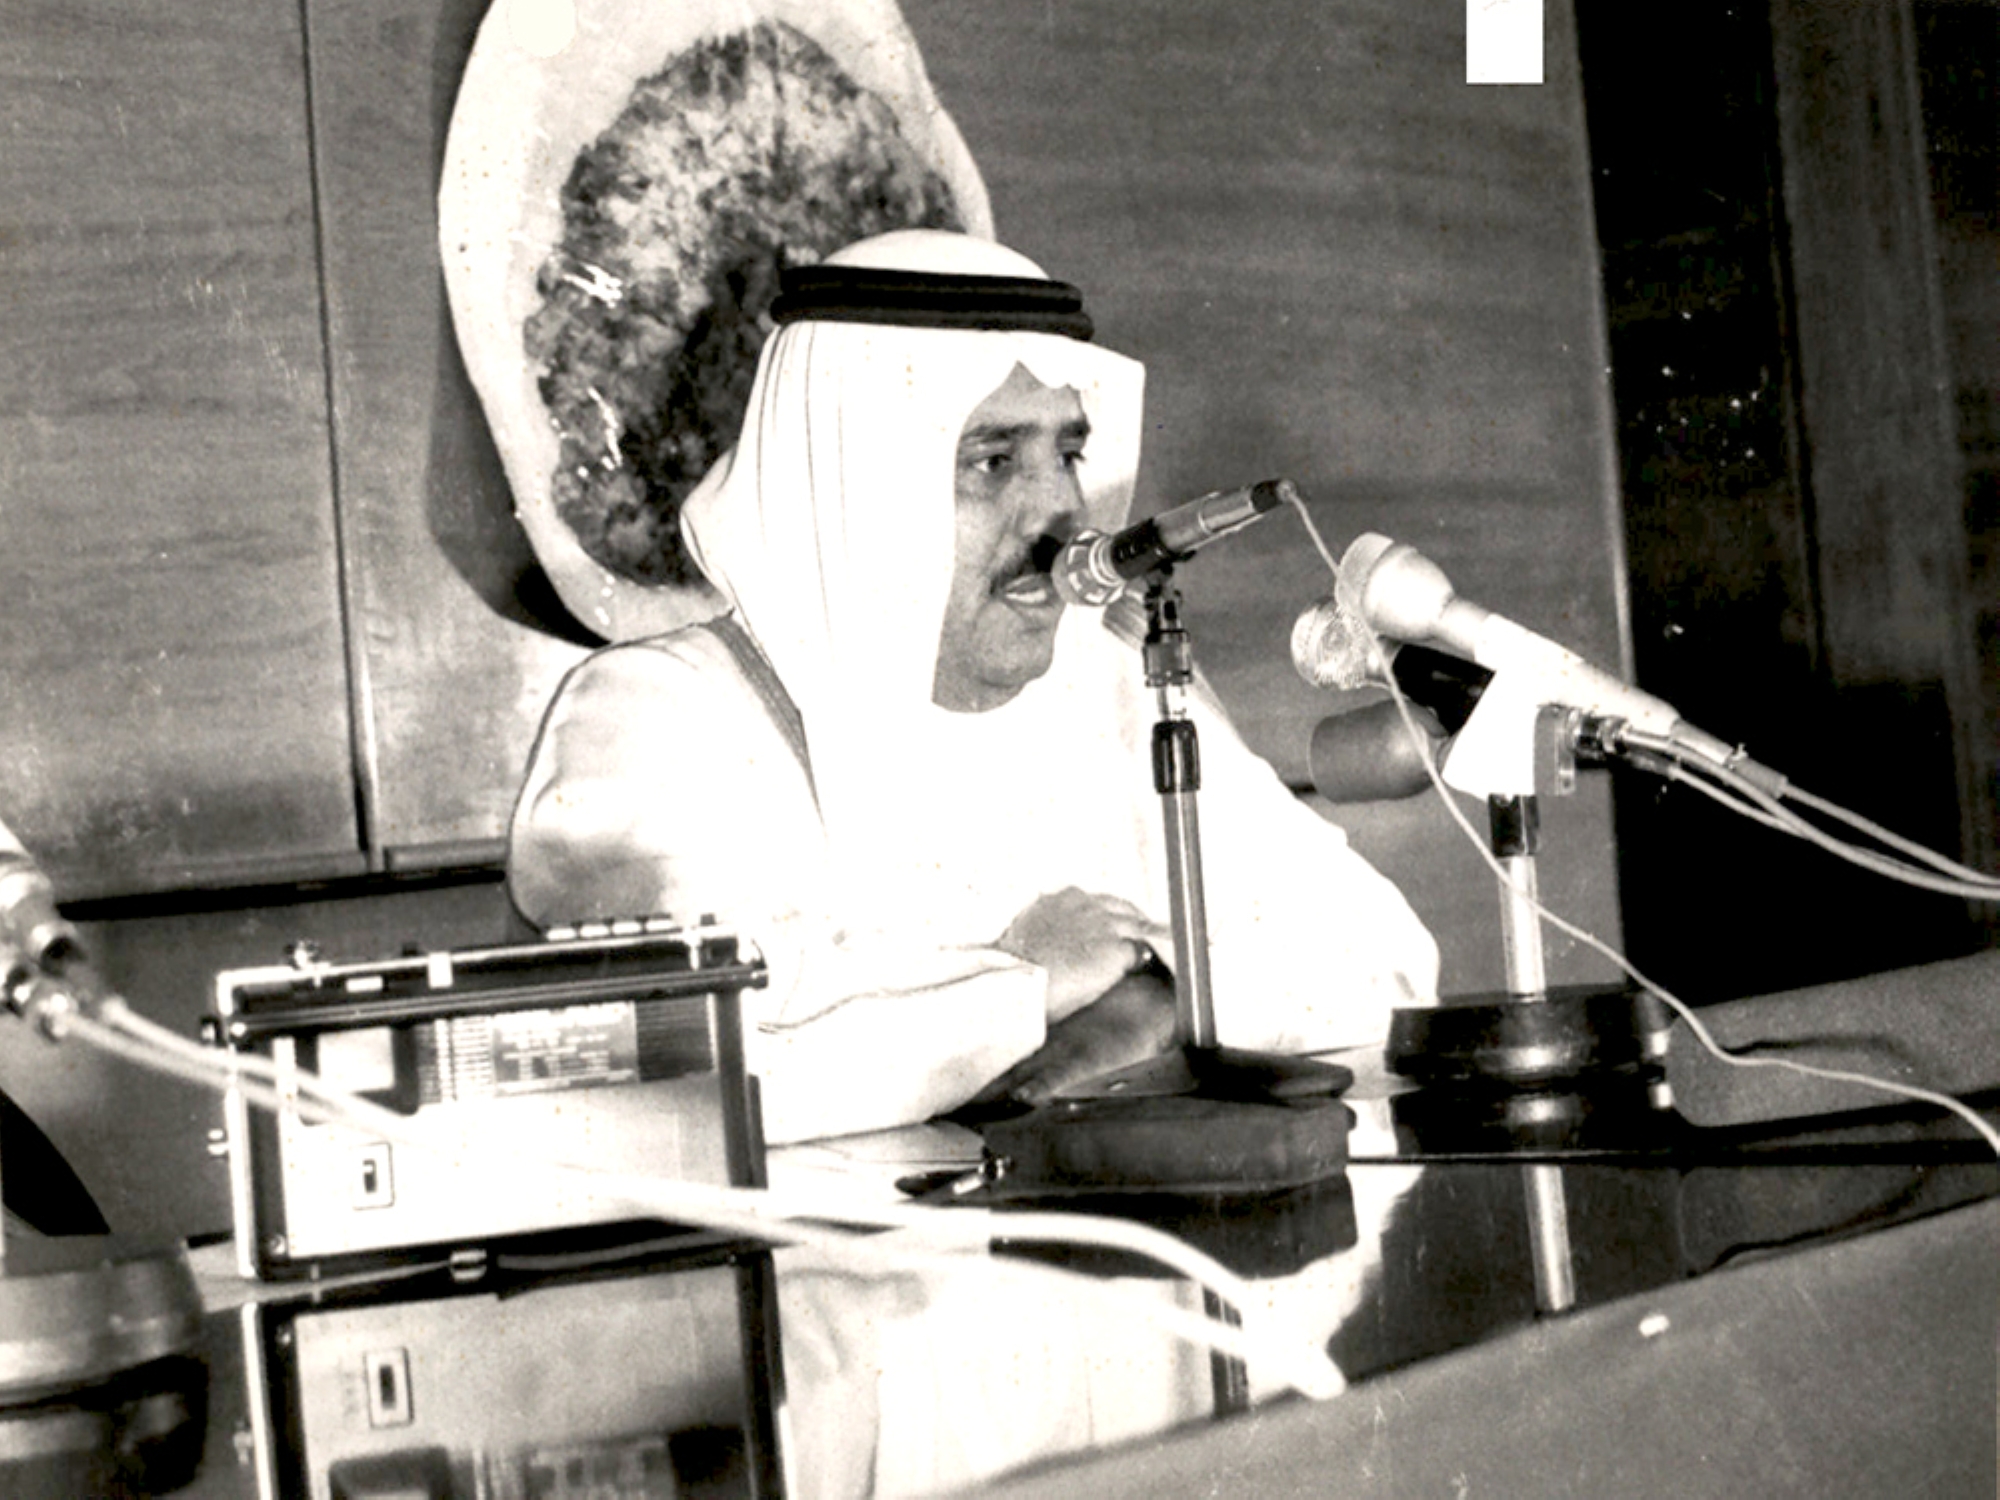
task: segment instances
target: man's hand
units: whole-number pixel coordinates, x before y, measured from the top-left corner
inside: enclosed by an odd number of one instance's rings
[[[1044,1104],[1065,1088],[1160,1055],[1174,1040],[1175,998],[1171,981],[1156,967],[1120,980],[1104,995],[1050,1028],[1043,1046],[988,1085],[971,1103],[975,1105],[1012,1101],[1030,1105]]]
[[[1155,953],[1171,953],[1171,932],[1131,903],[1110,895],[1091,893],[1073,887],[1039,897],[1014,918],[995,946],[1048,971],[1047,1018],[1052,1025],[1062,1021],[1108,992],[1124,978],[1150,961]]]

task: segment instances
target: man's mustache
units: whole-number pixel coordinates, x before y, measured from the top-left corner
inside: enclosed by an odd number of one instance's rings
[[[1047,533],[1037,538],[995,573],[996,586],[1003,586],[1021,577],[1049,573],[1069,538],[1058,534]]]

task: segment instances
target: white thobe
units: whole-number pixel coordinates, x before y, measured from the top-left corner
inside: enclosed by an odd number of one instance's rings
[[[884,762],[910,756],[908,801],[883,830],[881,858],[835,867],[807,774],[781,728],[717,636],[703,627],[600,651],[572,673],[549,712],[514,819],[509,880],[523,914],[540,923],[666,912],[685,922],[713,914],[755,939],[770,963],[770,987],[747,996],[749,1063],[761,1077],[767,1138],[776,1142],[908,1124],[952,1108],[1043,1042],[1046,973],[993,946],[1010,920],[1038,896],[1069,886],[1125,897],[1162,922],[1168,916],[1165,841],[1148,748],[1156,711],[1135,652],[1089,620],[1076,622],[1068,677],[985,715],[932,714],[911,743],[882,743]],[[1438,950],[1400,892],[1347,846],[1343,832],[1297,799],[1201,693],[1192,709],[1200,740],[1199,822],[1218,1036],[1225,1045],[1310,1052],[1379,1041],[1393,1008],[1434,999]]]

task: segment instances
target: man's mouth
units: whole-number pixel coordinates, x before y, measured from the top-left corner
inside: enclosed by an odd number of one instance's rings
[[[1054,589],[1051,577],[1046,573],[1031,572],[1015,576],[996,589],[998,596],[1010,603],[1025,607],[1040,607],[1061,602]]]
[[[1037,539],[1024,556],[998,575],[992,592],[1010,603],[1024,607],[1039,607],[1062,603],[1055,591],[1050,571],[1064,544],[1061,537],[1046,535]]]

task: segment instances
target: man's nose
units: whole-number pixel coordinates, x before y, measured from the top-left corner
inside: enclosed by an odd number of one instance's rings
[[[1072,534],[1083,522],[1085,511],[1080,482],[1072,466],[1059,460],[1035,466],[1025,485],[1017,520],[1023,535]]]

